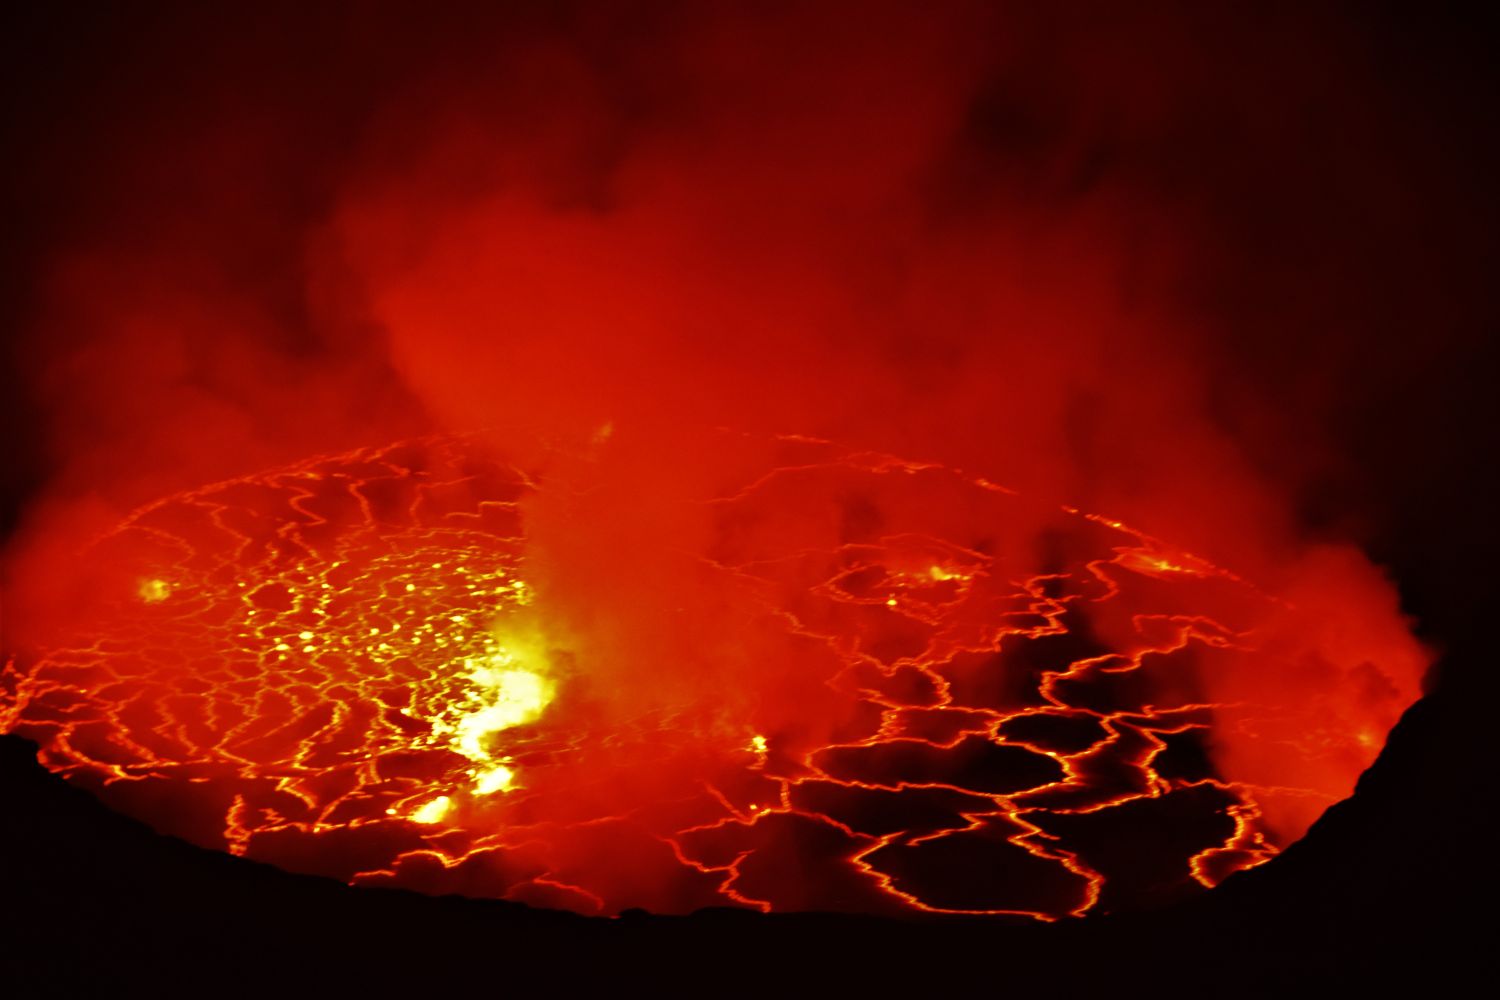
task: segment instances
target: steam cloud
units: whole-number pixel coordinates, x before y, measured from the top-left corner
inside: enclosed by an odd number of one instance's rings
[[[1148,14],[981,3],[486,5],[413,15],[389,7],[221,15],[186,9],[129,25],[52,98],[60,124],[35,169],[56,170],[19,357],[40,410],[48,480],[10,549],[13,623],[44,618],[63,546],[155,495],[326,450],[433,429],[495,428],[497,443],[557,483],[528,513],[539,588],[571,595],[556,632],[621,673],[673,685],[722,682],[691,655],[716,623],[706,608],[688,633],[661,609],[693,604],[692,583],[671,554],[702,544],[707,524],[681,515],[683,499],[711,495],[731,478],[712,456],[711,427],[806,434],[953,465],[1035,495],[1115,516],[1326,611],[1322,654],[1342,674],[1376,663],[1384,680],[1348,695],[1407,704],[1427,659],[1403,625],[1392,586],[1357,549],[1357,517],[1309,523],[1308,496],[1358,477],[1340,464],[1344,413],[1378,406],[1407,360],[1357,357],[1368,312],[1357,285],[1384,265],[1352,218],[1378,205],[1395,237],[1414,217],[1390,196],[1447,168],[1439,152],[1372,165],[1370,149],[1420,148],[1420,125],[1388,135],[1366,40],[1335,14],[1241,12],[1172,4]],[[724,654],[714,666],[753,693],[754,658]],[[1225,747],[1220,766],[1254,771]]]

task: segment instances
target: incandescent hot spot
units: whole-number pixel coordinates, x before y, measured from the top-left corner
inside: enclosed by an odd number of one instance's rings
[[[1005,913],[1051,919],[1171,901],[1267,860],[1352,787],[1415,690],[1425,659],[1387,607],[1314,565],[1295,593],[1271,594],[1205,559],[1102,517],[1036,502],[955,470],[798,438],[764,440],[725,434],[706,466],[717,485],[601,531],[567,518],[591,511],[586,460],[513,466],[474,438],[435,438],[321,458],[170,497],[138,511],[88,549],[66,607],[0,674],[0,724],[43,745],[43,763],[122,810],[199,844],[352,883],[505,898],[605,915],[633,907],[676,913],[719,904],[774,910]],[[650,527],[691,524],[657,540]]]

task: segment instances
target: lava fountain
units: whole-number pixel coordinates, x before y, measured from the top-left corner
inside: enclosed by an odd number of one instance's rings
[[[0,676],[0,728],[38,741],[45,765],[120,810],[203,846],[353,883],[507,899],[598,914],[720,906],[909,915],[932,912],[1016,914],[1047,920],[1174,901],[1269,859],[1347,793],[1416,691],[1424,660],[1414,643],[1358,640],[1390,633],[1392,610],[1308,581],[1313,600],[1267,593],[1227,569],[1100,515],[1045,504],[959,471],[797,437],[767,439],[724,433],[715,447],[716,490],[668,503],[669,515],[702,530],[660,541],[653,567],[632,566],[634,545],[586,529],[588,563],[608,567],[609,595],[582,583],[535,528],[562,498],[588,496],[586,457],[565,475],[503,458],[481,437],[436,437],[324,456],[169,497],[135,512],[72,563],[66,610],[16,652]],[[624,591],[641,612],[612,619],[595,612]]]

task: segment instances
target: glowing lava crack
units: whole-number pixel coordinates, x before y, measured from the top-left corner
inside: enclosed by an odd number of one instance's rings
[[[956,472],[794,438],[745,447],[760,466],[692,509],[707,523],[705,550],[689,554],[695,598],[719,636],[673,653],[671,677],[707,677],[702,684],[663,682],[648,654],[622,664],[557,630],[545,602],[567,597],[530,579],[526,513],[549,483],[493,460],[465,439],[440,439],[347,453],[178,495],[138,511],[86,553],[75,614],[35,649],[18,651],[0,678],[0,725],[42,743],[44,764],[166,832],[289,868],[353,881],[506,898],[594,913],[634,907],[680,912],[710,905],[900,913],[943,911],[1026,914],[1047,919],[1173,899],[1264,861],[1350,787],[1414,689],[1400,667],[1338,660],[1291,606],[1198,558],[1102,518],[1038,505]],[[1315,689],[1282,682],[1317,675]]]

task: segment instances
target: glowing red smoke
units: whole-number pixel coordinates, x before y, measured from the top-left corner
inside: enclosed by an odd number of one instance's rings
[[[75,204],[59,205],[23,354],[41,405],[53,474],[9,552],[8,641],[25,652],[17,676],[89,619],[90,586],[117,597],[120,583],[79,573],[73,552],[142,503],[210,482],[421,433],[493,428],[509,464],[546,473],[547,488],[526,502],[523,557],[539,633],[566,650],[591,714],[607,733],[675,690],[692,709],[680,731],[695,734],[721,714],[796,728],[788,760],[861,733],[848,695],[811,667],[690,569],[701,556],[754,578],[714,506],[701,503],[785,462],[745,463],[718,429],[823,438],[1015,487],[1026,497],[1100,513],[1234,571],[1241,596],[1266,593],[1258,669],[1217,670],[1195,645],[1191,697],[1217,705],[1205,772],[1217,781],[1316,790],[1253,797],[1267,838],[1293,839],[1369,760],[1424,667],[1390,584],[1345,535],[1316,538],[1299,509],[1338,451],[1320,431],[1353,385],[1323,391],[1358,342],[1330,333],[1321,357],[1250,294],[1238,196],[1261,182],[1236,152],[1316,140],[1330,120],[1355,133],[1370,129],[1357,88],[1302,86],[1361,77],[1358,40],[1195,11],[1125,24],[1099,10],[1080,20],[987,4],[867,4],[764,11],[748,5],[584,5],[440,15],[417,26],[392,13],[330,10],[251,30],[200,11],[167,20],[158,46],[114,55],[136,88],[82,92]],[[744,545],[773,526],[776,560],[806,550],[850,558],[848,578],[807,568],[802,590],[872,588],[983,538],[967,499],[907,497],[920,545],[878,558],[843,545],[894,545],[876,528],[831,536],[796,491],[745,529]],[[676,847],[694,885],[602,886],[596,896],[672,908],[715,899],[724,859],[759,850],[742,879],[774,884],[776,867],[852,851],[823,827],[765,845]],[[1034,523],[982,552],[1017,561],[1006,586],[1103,560],[1139,583],[1176,570],[1089,545],[1094,522],[1077,538]],[[157,822],[212,843],[227,813],[246,831],[301,807],[229,797],[203,817],[192,802],[141,806]],[[1108,615],[1089,623],[1091,641],[1118,656],[1177,640]],[[1283,89],[1219,67],[1252,63],[1269,45]],[[1073,913],[1085,897],[1061,890],[1017,910]],[[971,834],[1013,846],[1027,835],[1009,819]],[[198,660],[137,664],[188,685]],[[369,856],[373,872],[413,845],[409,830]],[[918,712],[906,692],[890,695],[918,728],[958,718]],[[1216,596],[1195,592],[1178,614],[1217,619]],[[944,608],[946,581],[934,577],[908,599]],[[286,865],[317,868],[330,853],[285,846]],[[214,660],[225,647],[188,630],[181,648]],[[1226,871],[1263,849],[1251,838],[1223,849]],[[440,871],[414,854],[402,870],[444,889]],[[835,905],[845,885],[777,905]],[[656,794],[623,775],[613,795]],[[1240,706],[1280,705],[1279,712],[1236,719]],[[1249,806],[1236,798],[1222,815],[1248,824]],[[972,815],[940,794],[928,811]],[[1155,736],[1142,736],[1131,764],[1142,768]],[[579,905],[556,885],[538,901]],[[783,820],[742,824],[758,837]],[[588,859],[592,846],[551,848]]]

